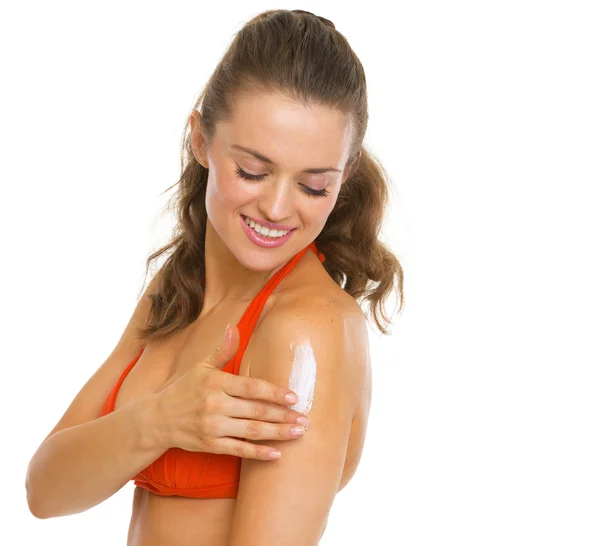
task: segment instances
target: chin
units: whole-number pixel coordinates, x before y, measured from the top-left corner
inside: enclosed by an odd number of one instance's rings
[[[255,249],[239,248],[234,254],[240,264],[246,269],[257,272],[267,272],[287,262],[294,254],[294,252],[288,256],[288,252],[284,252],[283,249],[263,249],[259,248]]]
[[[264,248],[258,246],[246,239],[246,235],[242,233],[240,238],[233,242],[234,246],[230,246],[230,250],[234,255],[240,264],[246,269],[257,272],[268,272],[287,263],[291,258],[304,247],[298,246],[297,241],[291,240],[280,247],[272,248]],[[309,244],[308,241],[305,246]]]

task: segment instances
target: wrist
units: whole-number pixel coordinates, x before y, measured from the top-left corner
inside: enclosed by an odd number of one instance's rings
[[[147,450],[156,450],[162,453],[170,447],[170,441],[168,429],[163,414],[161,403],[161,398],[156,394],[152,394],[139,399],[138,416],[138,429],[140,432],[140,442],[143,448]]]

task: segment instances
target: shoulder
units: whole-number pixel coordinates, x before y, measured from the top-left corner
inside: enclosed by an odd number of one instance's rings
[[[317,340],[331,335],[346,332],[360,333],[366,326],[366,318],[359,304],[328,277],[329,283],[323,282],[295,286],[286,290],[277,297],[272,306],[261,322],[256,332],[257,336],[272,339],[280,338],[282,334],[298,337],[302,334],[315,336]],[[352,338],[347,341],[356,340]]]
[[[250,376],[263,378],[293,389],[292,380],[294,363],[300,356],[309,354],[317,363],[317,382],[323,385],[336,386],[335,390],[344,394],[348,407],[354,410],[357,404],[365,367],[369,362],[369,350],[366,318],[358,303],[333,282],[331,286],[302,286],[286,291],[274,304],[253,334],[252,353],[250,357]]]

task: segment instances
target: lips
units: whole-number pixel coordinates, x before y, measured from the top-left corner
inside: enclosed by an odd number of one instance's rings
[[[265,237],[257,232],[247,224],[244,216],[240,214],[240,221],[242,225],[242,228],[250,241],[256,245],[265,248],[274,248],[279,247],[286,243],[292,236],[296,228],[290,230],[286,235],[276,238]]]

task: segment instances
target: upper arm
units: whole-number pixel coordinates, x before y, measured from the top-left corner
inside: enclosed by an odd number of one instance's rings
[[[356,408],[357,380],[354,345],[359,338],[356,334],[360,325],[356,318],[341,312],[337,306],[319,305],[304,302],[301,309],[295,306],[293,312],[268,314],[264,321],[251,360],[251,375],[287,387],[292,372],[295,347],[310,344],[316,363],[316,380],[311,408],[309,412],[310,426],[302,438],[283,441],[256,441],[276,448],[282,453],[281,458],[273,461],[242,460],[237,502],[231,530],[229,546],[300,546],[317,545],[321,536],[342,475],[353,415]]]
[[[151,302],[148,296],[156,287],[156,277],[154,277],[138,302],[135,309],[118,342],[109,356],[104,362],[88,380],[77,394],[61,418],[45,439],[64,429],[88,422],[98,417],[106,398],[116,383],[125,366],[133,360],[140,352],[142,348],[142,341],[135,336],[135,329],[144,325],[150,309]]]

